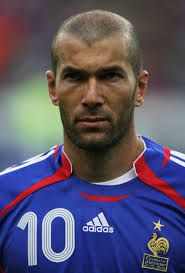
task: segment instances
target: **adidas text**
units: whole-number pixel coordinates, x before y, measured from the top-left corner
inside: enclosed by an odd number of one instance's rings
[[[86,232],[91,232],[106,233],[112,233],[114,232],[114,228],[113,227],[105,226],[89,226],[85,225],[87,226],[83,226],[83,231]]]

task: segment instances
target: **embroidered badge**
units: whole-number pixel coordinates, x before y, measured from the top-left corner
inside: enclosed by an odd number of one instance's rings
[[[168,268],[168,264],[169,258],[168,258],[161,256],[161,255],[165,255],[168,253],[169,247],[169,242],[166,238],[162,237],[158,237],[159,235],[158,233],[154,232],[152,235],[152,236],[147,245],[149,249],[152,253],[154,255],[144,253],[142,265],[143,268],[145,268],[162,272],[166,272]],[[161,231],[161,227],[163,227],[165,226],[160,223],[160,219],[157,223],[153,222],[155,226],[154,229],[157,229]]]

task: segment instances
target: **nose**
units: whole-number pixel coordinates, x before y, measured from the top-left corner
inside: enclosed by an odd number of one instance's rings
[[[101,89],[95,77],[93,77],[89,79],[85,87],[84,94],[82,100],[82,104],[90,108],[94,108],[103,104],[104,102],[103,96],[101,90]]]

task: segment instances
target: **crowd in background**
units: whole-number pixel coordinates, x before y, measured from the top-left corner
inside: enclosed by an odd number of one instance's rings
[[[105,9],[119,14],[127,18],[134,23],[138,31],[143,49],[144,65],[150,73],[150,92],[149,101],[145,108],[138,113],[138,127],[140,131],[178,149],[185,151],[183,141],[185,133],[184,124],[185,109],[184,108],[185,78],[184,74],[185,66],[185,0],[167,1],[139,0],[112,1],[104,0],[94,1],[87,0],[82,3],[75,0],[70,1],[60,0],[34,0],[30,1],[20,0],[0,0],[0,117],[1,132],[0,137],[0,169],[16,162],[52,146],[56,141],[61,142],[62,130],[59,124],[58,112],[49,113],[49,100],[46,100],[47,94],[47,88],[44,82],[44,72],[51,67],[50,60],[50,47],[52,37],[60,23],[68,17],[76,13],[93,9]]]

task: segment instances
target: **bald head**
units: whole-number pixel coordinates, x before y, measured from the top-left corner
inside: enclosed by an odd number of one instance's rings
[[[78,14],[67,19],[59,28],[52,42],[51,55],[52,64],[54,72],[56,73],[59,60],[58,47],[59,41],[62,42],[62,35],[65,34],[71,35],[76,38],[83,42],[90,47],[95,43],[107,38],[113,37],[118,35],[123,38],[127,51],[127,57],[132,67],[135,77],[139,74],[142,64],[141,51],[136,31],[133,25],[129,21],[122,17],[114,13],[106,11],[100,10],[95,10],[87,12]]]

